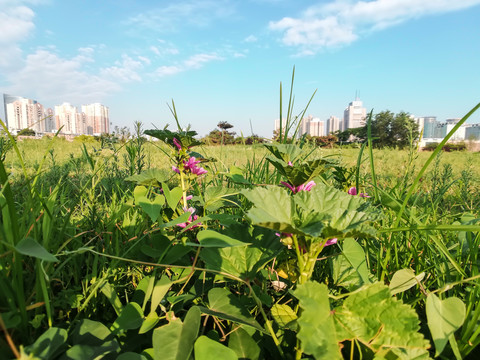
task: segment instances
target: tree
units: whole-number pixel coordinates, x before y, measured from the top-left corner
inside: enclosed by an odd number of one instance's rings
[[[226,130],[233,128],[233,125],[232,125],[226,121],[222,121],[217,124],[217,126],[220,130],[221,128],[221,144],[223,145],[227,143],[231,143],[234,141],[227,142],[227,139],[232,138],[232,141],[235,134],[235,132],[230,132]]]
[[[36,134],[34,130],[29,128],[25,128],[25,129],[20,130],[17,135],[24,136],[35,136]]]

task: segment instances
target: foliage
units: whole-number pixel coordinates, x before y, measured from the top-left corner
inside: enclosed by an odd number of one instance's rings
[[[180,126],[173,102],[171,108],[178,130],[156,129],[143,131],[160,142],[144,142],[140,125],[134,139],[124,145],[114,141],[97,149],[94,144],[69,144],[57,139],[38,140],[47,148],[41,158],[33,160],[32,145],[12,143],[11,160],[0,161],[0,328],[0,358],[79,359],[93,358],[144,359],[206,359],[215,356],[227,359],[334,358],[419,359],[434,357],[445,359],[476,358],[479,347],[480,291],[479,255],[480,237],[480,198],[475,157],[459,173],[439,161],[440,144],[426,161],[419,171],[412,172],[416,154],[390,150],[372,151],[372,136],[368,137],[370,164],[364,163],[363,145],[354,164],[326,156],[301,140],[238,148],[248,160],[242,164],[225,167],[222,148],[195,147],[200,144],[194,131]],[[163,166],[156,168],[149,166],[148,158],[155,157]],[[69,145],[77,147],[76,152],[61,157]],[[373,168],[383,163],[394,164],[393,168]],[[433,170],[425,171],[432,161]]]
[[[29,128],[27,128],[20,130],[17,134],[17,135],[22,136],[35,136],[36,134],[34,130]]]

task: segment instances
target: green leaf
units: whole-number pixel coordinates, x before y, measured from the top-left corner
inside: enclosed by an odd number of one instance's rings
[[[233,200],[227,198],[239,193],[237,189],[222,187],[224,186],[211,186],[206,189],[204,193],[205,203],[204,207],[206,211],[210,212],[214,212],[223,207],[228,205],[232,205]]]
[[[154,352],[154,359],[175,360],[177,355],[179,339],[181,335],[182,327],[182,320],[178,319],[173,320],[168,324],[157,328],[153,331],[152,340]]]
[[[138,334],[143,334],[153,329],[160,319],[157,314],[156,312],[150,312],[144,320],[140,328]]]
[[[296,331],[296,325],[297,315],[292,308],[285,304],[276,304],[272,306],[271,311],[272,316],[277,323],[281,328],[288,328]]]
[[[25,352],[30,355],[33,355],[38,358],[43,359],[48,359],[53,358],[53,356],[58,349],[66,345],[68,335],[66,330],[60,328],[52,327],[45,331],[32,345],[25,347]]]
[[[16,246],[15,245],[15,250],[21,254],[34,257],[48,262],[58,262],[58,260],[55,256],[51,254],[42,246],[35,240],[29,237],[20,240]]]
[[[76,344],[66,352],[66,358],[78,360],[87,359],[93,359],[100,358],[107,354],[118,352],[120,348],[119,344],[110,330],[106,326],[99,322],[86,319],[82,319],[74,329],[70,337],[71,344]]]
[[[112,305],[117,315],[117,316],[121,313],[123,306],[115,290],[111,284],[107,282],[105,282],[100,289],[101,291],[107,298]]]
[[[178,224],[187,222],[191,216],[192,215],[190,212],[186,211],[186,212],[169,222],[161,225],[161,228],[166,228],[178,225]]]
[[[217,359],[228,360],[238,360],[236,353],[232,350],[221,344],[215,341],[210,339],[206,336],[200,336],[195,343],[194,347],[195,351],[195,360],[211,360],[213,356]]]
[[[164,183],[162,183],[162,187],[165,198],[169,207],[174,211],[176,210],[179,202],[183,195],[183,191],[180,187],[176,187],[172,189],[169,189],[168,185]]]
[[[355,272],[357,272],[363,283],[363,284],[367,284],[371,283],[369,278],[370,274],[366,263],[365,254],[363,249],[361,245],[356,242],[353,238],[346,238],[343,243],[343,254],[348,261]]]
[[[198,246],[207,247],[213,247],[220,248],[242,246],[247,246],[251,244],[238,240],[237,240],[228,236],[212,230],[202,230],[197,235],[197,239],[200,241]]]
[[[228,347],[234,351],[239,359],[259,359],[261,348],[256,342],[249,334],[246,330],[241,327],[239,327],[229,335],[229,340]]]
[[[426,301],[426,312],[428,324],[435,346],[437,356],[442,352],[448,340],[449,336],[462,326],[465,319],[466,311],[465,305],[459,298],[451,297],[444,300],[439,299],[435,294],[429,294]]]
[[[148,186],[146,187],[153,186],[160,187],[162,182],[167,181],[170,176],[165,170],[152,168],[139,173],[141,174],[136,174],[125,178],[125,182],[126,181],[136,182],[138,186],[139,185]]]
[[[154,330],[153,335],[153,344],[155,359],[170,360],[188,360],[193,349],[194,343],[197,337],[200,324],[200,318],[201,314],[199,308],[194,306],[188,311],[183,325],[181,319],[176,319],[165,325]]]
[[[309,282],[298,286],[294,293],[295,297],[299,298],[299,303],[302,310],[301,314],[297,321],[300,328],[297,335],[301,342],[301,349],[307,354],[312,355],[318,359],[342,359],[339,346],[338,346],[335,334],[335,328],[333,320],[330,314],[330,306],[328,296],[328,289],[326,285],[313,282]]]
[[[277,186],[273,187],[261,188],[256,188],[252,190],[246,190],[242,191],[243,195],[255,205],[247,213],[253,224],[269,228],[281,232],[291,233],[296,231],[295,230],[292,217],[294,209],[294,205],[292,199],[285,190]]]
[[[338,341],[355,340],[368,345],[378,358],[419,359],[429,359],[428,350],[429,344],[419,332],[419,320],[414,309],[391,296],[388,287],[381,283],[374,283],[349,296],[342,305],[336,308],[333,313]]]
[[[127,352],[120,354],[117,358],[117,360],[146,360],[148,359],[144,356],[143,355],[132,352]]]
[[[147,196],[148,190],[143,186],[137,186],[134,190],[135,203],[140,206],[145,213],[151,218],[152,222],[156,222],[161,213],[162,208],[165,203],[165,198],[161,195],[155,194],[153,200],[150,200]]]
[[[257,272],[276,256],[285,248],[273,231],[258,227],[251,228],[247,225],[243,224],[236,224],[223,231],[227,236],[231,235],[241,239],[252,245],[224,248],[202,248],[200,255],[201,259],[205,262],[207,268],[213,270],[222,271],[232,275],[240,277],[243,279],[254,278]]]
[[[161,301],[165,296],[172,285],[172,283],[168,277],[164,275],[161,279],[157,281],[154,287],[151,300],[151,312],[155,312]]]
[[[396,272],[393,276],[389,285],[390,292],[393,295],[403,292],[418,284],[424,279],[425,273],[423,272],[416,276],[412,269],[401,269]]]
[[[209,306],[208,308],[200,308],[202,312],[223,319],[250,326],[260,331],[264,332],[264,330],[252,316],[249,312],[229,290],[222,288],[213,288],[208,292]]]
[[[143,321],[143,312],[139,304],[134,302],[130,302],[125,305],[122,311],[115,321],[112,325],[112,330],[116,333],[133,329],[137,329],[142,325]]]

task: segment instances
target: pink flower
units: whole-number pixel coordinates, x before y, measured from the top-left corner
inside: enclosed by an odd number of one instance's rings
[[[194,157],[191,157],[187,160],[189,161],[184,162],[184,166],[185,170],[189,170],[192,174],[199,175],[206,174],[208,171],[201,167],[198,167],[197,164],[201,162]]]
[[[180,172],[180,171],[177,167],[173,166],[172,165],[172,170],[179,174]]]
[[[324,243],[324,247],[332,245],[337,243],[338,239],[337,238],[333,238],[328,240],[327,240],[325,244]]]
[[[293,167],[293,164],[290,160],[288,163],[288,166]]]
[[[173,141],[174,145],[179,149],[177,150],[182,150],[182,146],[181,145],[175,137],[174,136]]]
[[[357,195],[357,189],[355,188],[357,187],[352,187],[348,190],[348,194],[350,195],[354,195],[353,196]],[[370,198],[370,196],[366,193],[361,193],[359,194],[358,195],[359,196],[365,198]]]
[[[189,208],[184,208],[185,213],[186,212],[190,212],[191,214],[189,217],[187,222],[177,224],[178,227],[184,228],[188,226],[193,221],[197,220],[198,218],[198,216],[194,214],[196,210],[195,208],[191,207]],[[194,228],[199,226],[202,224],[198,223],[200,224],[195,224],[195,225],[191,227]]]
[[[311,190],[315,185],[316,187],[316,183],[313,181],[307,182],[309,183],[299,185],[296,187],[286,182],[283,181],[280,183],[290,189],[293,193],[296,193],[302,191],[311,191]]]

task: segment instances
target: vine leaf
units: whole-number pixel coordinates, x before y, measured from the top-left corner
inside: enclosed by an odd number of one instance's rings
[[[428,324],[435,346],[437,356],[442,352],[449,338],[455,331],[461,327],[465,319],[466,312],[465,305],[459,298],[451,297],[441,301],[435,294],[429,294],[426,301],[426,312]]]
[[[416,285],[422,281],[426,273],[423,272],[416,276],[412,269],[402,269],[395,272],[389,285],[390,291],[392,295],[394,295],[405,291]]]

